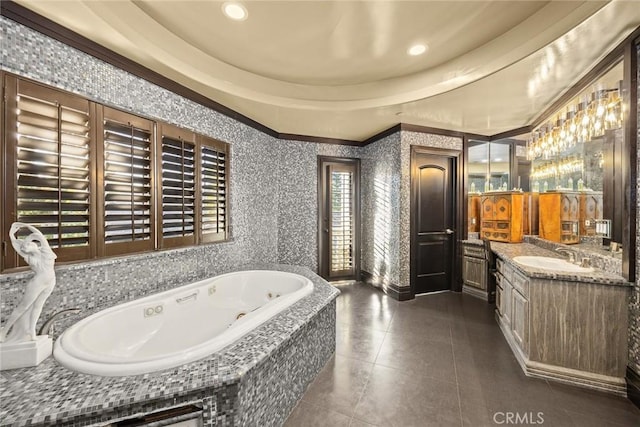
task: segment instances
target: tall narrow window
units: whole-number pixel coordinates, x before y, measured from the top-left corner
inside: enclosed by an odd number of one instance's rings
[[[331,207],[331,273],[341,273],[352,270],[354,266],[353,239],[354,241],[354,214],[352,202],[353,194],[353,172],[346,170],[331,170],[331,176],[330,199]]]
[[[162,237],[161,247],[169,247],[182,246],[196,243],[196,152],[195,133],[169,125],[162,124],[160,128],[161,140],[159,155],[159,163],[161,167],[161,199],[160,208],[162,221],[159,227],[159,232]]]
[[[126,113],[104,107],[103,128],[103,148],[102,152],[103,180],[102,187],[103,213],[104,251],[106,255],[110,255],[154,249],[152,174],[152,155],[153,123]]]
[[[203,136],[200,148],[201,163],[200,167],[201,195],[201,242],[209,242],[227,239],[228,229],[228,145]]]
[[[7,142],[6,146],[7,168],[7,184],[14,183],[15,192],[6,192],[7,200],[6,225],[16,221],[34,225],[45,235],[50,245],[56,252],[60,261],[67,261],[91,257],[90,235],[91,219],[91,160],[90,156],[91,130],[89,117],[90,103],[78,97],[7,76],[6,82],[7,98]],[[5,267],[17,266],[17,258],[7,259]]]
[[[359,204],[360,196],[359,187],[360,165],[358,159],[319,157],[318,195],[319,199],[319,274],[329,280],[355,279],[359,276],[360,245]]]

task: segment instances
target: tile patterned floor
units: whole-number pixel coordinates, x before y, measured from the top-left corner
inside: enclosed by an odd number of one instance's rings
[[[358,427],[365,426],[468,426],[525,425],[575,427],[640,426],[640,410],[624,398],[527,377],[522,372],[501,333],[493,316],[493,306],[464,294],[443,292],[400,303],[365,284],[338,285],[342,292],[337,301],[337,352],[306,391],[302,399],[287,420],[285,427],[304,426]]]

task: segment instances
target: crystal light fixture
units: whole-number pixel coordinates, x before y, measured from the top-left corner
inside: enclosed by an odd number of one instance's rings
[[[583,96],[575,103],[568,106],[564,111],[559,113],[547,122],[542,124],[533,130],[527,143],[527,159],[532,160],[542,157],[546,159],[576,145],[604,135],[606,130],[616,129],[622,126],[621,81],[616,88],[595,87],[589,95]]]

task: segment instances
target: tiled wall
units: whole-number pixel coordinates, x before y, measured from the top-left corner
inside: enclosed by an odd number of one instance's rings
[[[400,132],[391,135],[366,146],[361,151],[361,172],[362,184],[361,188],[362,230],[362,270],[372,274],[374,281],[386,285],[393,284],[397,286],[400,281],[400,254],[399,250],[400,234],[400,193],[401,183]]]
[[[400,275],[399,287],[410,287],[410,172],[410,158],[411,146],[418,146],[444,149],[462,151],[463,147],[463,140],[459,137],[446,136],[406,131],[401,131],[401,138],[400,166],[401,172],[400,203]]]
[[[361,150],[362,172],[362,249],[362,269],[372,274],[374,280],[387,284],[393,284],[400,288],[408,288],[410,284],[410,159],[411,145],[462,151],[463,138],[406,131],[401,131],[368,145]]]
[[[360,147],[338,145],[320,144],[307,142],[278,140],[279,147],[278,172],[278,185],[279,189],[278,198],[278,262],[285,264],[301,265],[317,271],[318,256],[317,251],[317,208],[318,204],[317,183],[317,156],[345,157],[358,158]]]
[[[178,284],[223,272],[234,266],[252,262],[296,264],[317,270],[316,210],[317,206],[317,155],[356,156],[354,147],[279,140],[112,66],[5,18],[0,16],[0,64],[1,69],[69,91],[107,105],[188,128],[231,144],[231,241],[174,251],[165,251],[58,268],[58,283],[43,312],[43,318],[62,307],[81,306],[87,309],[115,304],[153,291],[169,288]],[[21,296],[28,274],[0,275],[0,316],[5,320]]]
[[[636,201],[637,205],[636,230],[636,282],[631,297],[630,306],[629,339],[629,366],[640,376],[640,280],[638,256],[640,256],[640,149],[636,153],[638,164],[638,176]],[[638,93],[640,93],[640,67],[637,74],[638,89]],[[640,101],[637,107],[636,113],[638,117],[638,123],[640,123]],[[638,64],[640,62],[640,43],[637,47]],[[640,126],[638,129],[638,140],[640,140]]]

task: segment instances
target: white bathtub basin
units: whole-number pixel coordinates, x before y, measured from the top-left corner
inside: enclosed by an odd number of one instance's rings
[[[565,260],[551,257],[537,256],[518,256],[513,258],[513,261],[524,266],[557,272],[565,272],[569,273],[576,272],[585,273],[594,271],[593,267],[583,267],[569,262]]]
[[[54,358],[67,368],[84,373],[106,376],[119,376],[140,374],[171,368],[203,358],[234,342],[261,324],[312,292],[313,284],[308,278],[288,272],[255,270],[230,273],[201,281],[106,309],[87,317],[64,331],[54,345]]]

